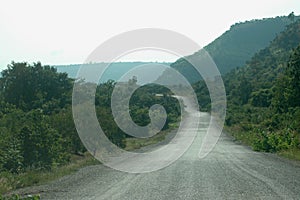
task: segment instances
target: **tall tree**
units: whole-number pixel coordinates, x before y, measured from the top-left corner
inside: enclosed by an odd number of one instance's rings
[[[291,94],[290,96],[290,100],[289,102],[292,107],[300,106],[300,44],[294,51],[288,64],[287,71],[287,76],[289,77]]]
[[[293,23],[295,18],[294,12],[292,12],[288,15],[288,19],[290,19]]]
[[[25,110],[29,110],[37,108],[41,108],[43,104],[48,103],[54,100],[55,106],[62,107],[66,105],[64,104],[70,103],[70,98],[66,98],[71,91],[72,85],[72,80],[67,77],[67,74],[63,73],[57,73],[55,68],[48,66],[42,66],[39,62],[32,65],[27,64],[26,62],[20,63],[16,63],[12,62],[12,64],[8,66],[8,69],[2,71],[2,77],[0,80],[0,90],[2,94],[5,101],[14,105],[18,108]]]

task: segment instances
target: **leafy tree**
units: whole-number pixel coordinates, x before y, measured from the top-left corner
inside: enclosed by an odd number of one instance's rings
[[[78,135],[74,122],[72,114],[71,107],[69,106],[64,109],[62,109],[57,113],[51,115],[48,119],[48,123],[56,130],[57,130],[61,138],[61,141],[63,146],[66,151],[77,155],[82,153],[86,151],[86,150],[81,141]]]
[[[294,51],[288,64],[287,71],[286,73],[289,78],[290,83],[290,87],[289,88],[291,93],[289,101],[289,105],[292,107],[300,106],[300,63],[300,44]]]
[[[71,149],[65,148],[64,144],[73,140],[59,132],[67,128],[70,124],[64,124],[64,128],[58,129],[54,128],[50,123],[49,116],[53,115],[70,103],[72,88],[72,80],[68,78],[66,74],[57,73],[55,69],[48,66],[42,66],[39,62],[29,66],[27,63],[13,63],[6,70],[2,71],[2,76],[0,79],[0,131],[0,170],[6,170],[15,173],[30,168],[50,169],[53,165],[59,165],[67,162]]]
[[[252,106],[259,107],[269,107],[271,103],[272,95],[272,91],[269,89],[261,89],[257,91],[251,93],[250,98],[250,102]]]
[[[33,65],[29,65],[26,63],[16,63],[12,62],[12,64],[8,66],[8,68],[2,71],[2,77],[0,80],[0,89],[2,96],[5,101],[14,105],[18,108],[22,109],[27,111],[32,109],[39,108],[44,104],[46,104],[55,99],[57,100],[56,105],[60,108],[64,107],[68,103],[70,103],[70,98],[66,98],[71,91],[72,85],[72,80],[67,77],[67,74],[61,73],[57,73],[55,68],[48,66],[42,66],[41,63],[34,63]],[[47,109],[46,112],[50,112]]]
[[[288,19],[290,19],[293,23],[295,19],[295,17],[294,12],[292,12],[288,15]]]

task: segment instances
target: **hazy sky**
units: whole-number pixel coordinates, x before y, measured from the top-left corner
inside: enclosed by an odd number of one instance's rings
[[[182,1],[168,0],[151,0],[145,1],[141,0],[77,1],[58,1],[54,0],[48,1],[34,1],[30,0],[22,1],[16,1],[12,0],[4,1],[0,0],[0,69],[5,68],[12,60],[32,62],[40,61],[44,64],[61,64],[82,63],[91,52],[100,44],[111,37],[126,31],[141,28],[158,28],[169,29],[184,34],[197,42],[200,46],[204,46],[229,29],[232,24],[247,20],[286,15],[293,11],[298,15],[300,14],[300,0],[229,0],[225,1],[217,0],[209,0],[205,1],[195,0],[186,0]],[[153,58],[159,61],[173,61],[174,57],[162,56]],[[139,60],[143,60],[143,56],[139,55],[132,59]]]

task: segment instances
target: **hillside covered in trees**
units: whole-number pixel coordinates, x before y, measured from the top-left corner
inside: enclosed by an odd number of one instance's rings
[[[250,59],[245,66],[233,70],[229,73],[223,76],[225,86],[227,95],[227,108],[226,125],[228,129],[236,138],[251,146],[256,150],[271,152],[278,152],[288,150],[299,149],[300,123],[300,61],[300,19],[290,25],[271,42],[269,46],[261,50]],[[203,81],[194,85],[196,91],[197,91],[200,103],[202,102],[203,107],[209,108],[209,100],[207,102],[208,92]]]
[[[210,54],[210,55],[216,64],[219,69],[220,73],[224,75],[229,72],[236,67],[240,67],[246,64],[246,61],[250,60],[253,55],[257,52],[262,49],[268,46],[271,41],[275,38],[277,34],[284,30],[286,26],[294,21],[294,20],[300,18],[296,16],[292,19],[286,16],[282,16],[284,17],[267,18],[259,20],[254,20],[233,24],[230,29],[223,34],[212,42],[203,48]],[[191,83],[195,83],[201,79],[201,77],[194,69],[184,58],[179,58],[176,62],[169,65],[174,68],[184,75]],[[193,56],[197,56],[197,51],[195,54],[188,56],[191,60]]]

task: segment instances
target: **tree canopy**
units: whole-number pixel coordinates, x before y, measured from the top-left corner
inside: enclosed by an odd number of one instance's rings
[[[71,98],[74,80],[68,77],[67,73],[58,73],[55,68],[48,66],[44,66],[39,62],[31,65],[25,62],[21,63],[12,62],[7,69],[3,70],[0,80],[0,171],[8,171],[12,173],[17,173],[35,169],[47,169],[68,163],[72,154],[80,155],[86,151],[77,133],[72,115],[72,111]],[[151,105],[158,104],[162,104],[168,112],[168,118],[164,128],[167,129],[169,124],[177,121],[180,114],[179,104],[177,100],[166,95],[162,97],[155,97],[155,92],[159,91],[166,94],[171,92],[156,85],[149,85],[141,88],[136,91],[132,97],[130,105],[130,113],[134,122],[142,126],[147,125],[150,121],[148,113]],[[130,136],[125,134],[116,124],[112,115],[111,107],[111,96],[116,84],[114,81],[110,80],[97,86],[95,104],[97,117],[109,140],[121,148],[125,148],[125,139]],[[137,84],[137,77],[133,77],[128,83],[124,83],[125,88]],[[91,83],[81,82],[82,89],[87,89]]]

